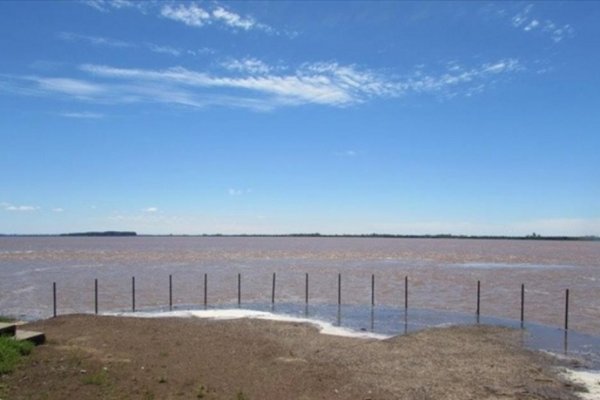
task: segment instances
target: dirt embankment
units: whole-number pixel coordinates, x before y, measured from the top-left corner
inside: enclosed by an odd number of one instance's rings
[[[31,329],[44,331],[48,337],[47,344],[37,348],[14,373],[0,378],[0,399],[193,399],[268,400],[297,399],[461,399],[576,399],[571,385],[557,378],[549,367],[550,360],[539,354],[524,350],[519,346],[518,333],[507,329],[478,326],[433,329],[382,341],[346,338],[323,335],[310,325],[254,320],[216,321],[193,319],[146,319],[73,315],[33,323]]]

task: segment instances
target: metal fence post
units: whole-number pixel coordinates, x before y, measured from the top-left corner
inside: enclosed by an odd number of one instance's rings
[[[375,305],[375,276],[376,275],[372,274],[371,279],[371,306],[374,307]]]
[[[310,274],[306,273],[305,278],[305,304],[308,304],[309,300],[309,275]]]
[[[242,305],[241,304],[241,273],[238,273],[238,306]]]
[[[525,285],[523,284],[521,284],[521,299],[520,318],[521,324],[523,324],[524,320],[524,315],[525,297]]]
[[[405,310],[409,309],[408,308],[408,278],[409,277],[405,276]]]
[[[276,284],[276,273],[273,273],[272,282],[272,294],[271,299],[272,304],[276,303],[275,302],[275,298]]]
[[[135,312],[136,310],[135,289],[135,278],[133,275],[132,280],[132,312]]]
[[[204,276],[204,305],[206,308],[207,304],[207,273],[205,273]]]
[[[53,282],[53,317],[56,317],[57,315],[57,297],[56,293],[57,291],[56,286],[56,282]]]
[[[172,275],[169,275],[169,310],[172,310],[172,304],[173,306],[172,299]]]
[[[569,289],[566,289],[565,296],[565,316],[564,329],[567,330],[568,330],[569,317]]]
[[[477,301],[476,310],[476,314],[479,318],[480,312],[480,291],[481,287],[479,279],[477,282]]]
[[[341,305],[341,273],[339,273],[338,276],[338,305]]]

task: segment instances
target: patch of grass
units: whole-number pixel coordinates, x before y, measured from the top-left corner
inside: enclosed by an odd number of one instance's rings
[[[0,399],[5,398],[6,398],[7,395],[8,387],[6,384],[2,383],[0,383]]]
[[[30,354],[34,346],[34,344],[28,341],[20,342],[8,337],[0,336],[0,375],[12,372],[23,356]]]
[[[0,315],[0,322],[13,322],[16,321],[12,318],[5,316]]]
[[[107,386],[110,382],[109,383],[109,378],[107,373],[104,369],[94,373],[83,377],[82,382],[87,385]]]
[[[207,393],[207,389],[204,385],[200,384],[197,389],[196,396],[199,399],[204,399]]]
[[[242,390],[237,391],[236,400],[249,400],[249,399],[244,393]]]

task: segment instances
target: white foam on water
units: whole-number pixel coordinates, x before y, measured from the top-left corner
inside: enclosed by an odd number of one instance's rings
[[[469,262],[465,263],[461,263],[449,264],[450,267],[466,268],[481,269],[556,269],[577,268],[573,265],[559,264],[544,264],[522,263],[481,262]]]
[[[586,370],[580,370],[566,369],[562,371],[562,375],[571,381],[584,387],[588,392],[576,392],[577,396],[585,400],[600,400],[600,371]]]
[[[165,318],[169,317],[188,318],[192,317],[219,320],[229,320],[246,318],[250,319],[267,320],[294,323],[303,323],[312,325],[317,327],[320,333],[328,335],[357,338],[383,340],[392,337],[391,335],[386,335],[369,332],[364,332],[336,326],[328,322],[314,319],[296,317],[274,314],[269,312],[241,309],[225,309],[219,310],[214,309],[210,310],[185,310],[158,312],[135,312],[105,313],[105,315],[147,318]]]

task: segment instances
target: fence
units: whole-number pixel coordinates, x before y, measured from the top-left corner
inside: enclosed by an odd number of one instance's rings
[[[482,288],[481,281],[477,281],[475,300],[475,311],[477,323],[481,314],[481,298]],[[520,292],[520,320],[522,328],[525,321],[525,285],[521,283]],[[569,289],[565,289],[564,322],[564,331],[569,330]],[[370,306],[376,307],[376,280],[375,274],[371,274]],[[58,316],[57,291],[57,284],[53,281],[52,288],[52,308],[54,317]],[[136,313],[136,286],[135,275],[131,279],[131,311]],[[168,304],[169,310],[173,310],[173,276],[169,274],[168,281]],[[208,274],[205,272],[203,283],[203,304],[205,308],[209,306],[208,298]],[[99,314],[99,298],[98,279],[94,279],[94,310],[95,314]],[[239,308],[242,304],[242,273],[237,273],[237,302]],[[409,297],[409,277],[405,275],[404,282],[404,309],[408,311]],[[342,304],[342,274],[339,272],[337,283],[337,304],[340,308]],[[271,302],[274,306],[276,302],[277,276],[276,273],[272,273]],[[309,274],[305,273],[305,304],[309,305]]]

